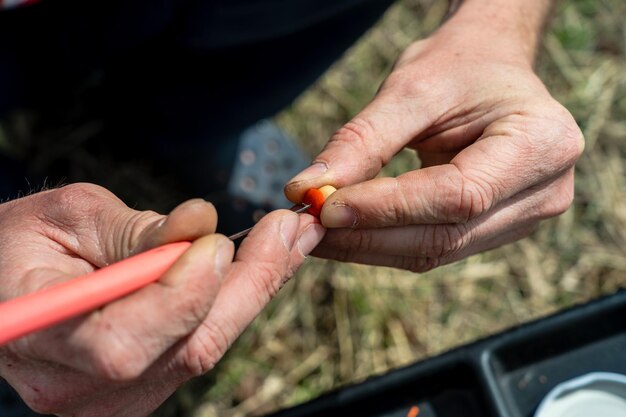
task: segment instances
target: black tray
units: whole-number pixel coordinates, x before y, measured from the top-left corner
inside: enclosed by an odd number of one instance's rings
[[[411,407],[419,406],[419,417],[532,417],[541,400],[553,387],[566,380],[594,371],[626,373],[626,290],[521,326],[415,364],[327,394],[313,401],[273,414],[267,417],[323,417],[342,416],[377,417],[406,417]]]

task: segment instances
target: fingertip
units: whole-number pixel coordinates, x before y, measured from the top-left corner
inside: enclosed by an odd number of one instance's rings
[[[317,222],[311,222],[304,230],[300,236],[297,243],[298,249],[301,255],[305,256],[309,255],[314,248],[320,243],[324,236],[326,232],[326,228]]]
[[[326,179],[328,171],[328,164],[324,162],[315,162],[297,175],[288,182],[284,188],[284,192],[287,198],[292,202],[297,204],[301,202],[305,192],[309,189],[325,185],[327,183]]]
[[[217,247],[215,251],[215,267],[218,274],[221,280],[223,280],[233,261],[235,253],[235,247],[234,242],[227,238],[226,236],[217,234],[216,237],[217,242],[216,243]]]
[[[250,258],[259,259],[268,256],[273,259],[279,254],[280,248],[284,248],[286,253],[291,252],[304,232],[310,225],[315,224],[320,225],[319,219],[306,213],[298,214],[290,210],[281,209],[273,211],[264,217],[257,223],[247,239],[244,240],[236,255],[238,259]]]
[[[195,240],[191,247],[186,251],[166,273],[159,282],[172,285],[180,285],[190,279],[194,279],[200,277],[204,280],[208,276],[214,276],[221,283],[229,268],[233,259],[235,250],[233,242],[224,236],[219,234],[210,234]]]
[[[295,204],[301,203],[304,193],[298,183],[291,182],[286,184],[284,188],[284,194],[289,201]]]
[[[337,201],[335,201],[324,205],[320,217],[322,225],[328,228],[354,228],[358,223],[358,216],[356,210],[344,203]]]
[[[216,209],[211,203],[201,199],[193,199],[185,202],[173,209],[167,217],[163,220],[156,231],[157,246],[167,243],[186,240],[192,241],[206,235],[212,234],[216,231],[218,217]]]
[[[287,184],[284,188],[284,193],[287,199],[293,203],[298,204],[302,203],[302,201],[306,192],[310,187],[309,185],[312,181],[292,181]]]
[[[182,203],[173,209],[168,216],[168,222],[171,223],[179,221],[186,223],[196,222],[208,231],[203,234],[213,233],[217,224],[218,218],[218,214],[214,205],[210,202],[199,198],[195,198]]]

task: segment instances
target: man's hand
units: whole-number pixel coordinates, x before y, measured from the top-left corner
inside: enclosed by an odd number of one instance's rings
[[[130,209],[107,190],[88,184],[78,184],[48,191],[0,205],[0,301],[35,291],[89,272],[144,250],[174,241],[191,240],[193,244],[159,281],[96,311],[47,330],[35,333],[0,348],[0,375],[12,385],[29,406],[39,412],[76,416],[144,416],[153,410],[183,382],[211,369],[238,336],[293,273],[324,234],[324,229],[310,216],[283,210],[274,212],[262,219],[241,246],[233,260],[234,246],[225,236],[214,234],[217,218],[213,205],[201,200],[192,200],[180,205],[167,216]]]
[[[552,98],[532,69],[535,46],[549,4],[544,0],[500,0],[484,1],[466,0],[458,13],[430,38],[412,45],[403,54],[373,101],[352,120],[336,132],[310,168],[297,176],[286,186],[286,195],[297,203],[308,188],[329,184],[339,188],[325,203],[321,216],[322,223],[331,229],[313,254],[327,258],[423,271],[514,241],[529,234],[540,220],[560,214],[570,206],[573,196],[573,166],[584,148],[582,135],[571,115]],[[423,167],[394,178],[374,178],[385,164],[404,147],[417,149]]]

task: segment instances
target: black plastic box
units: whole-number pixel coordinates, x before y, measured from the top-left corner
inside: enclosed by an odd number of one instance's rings
[[[626,290],[615,294],[512,329],[435,357],[346,388],[332,392],[310,402],[274,414],[270,417],[329,417],[336,416],[383,417],[406,417],[413,405],[419,406],[419,417],[532,417],[544,396],[559,383],[590,372],[600,371],[626,374]]]

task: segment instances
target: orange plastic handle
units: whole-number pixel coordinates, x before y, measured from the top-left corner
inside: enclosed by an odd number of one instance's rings
[[[0,346],[35,331],[49,327],[71,318],[93,310],[135,291],[159,279],[190,246],[191,242],[175,242],[144,252],[93,272],[45,289],[41,291],[13,299],[0,304]]]

